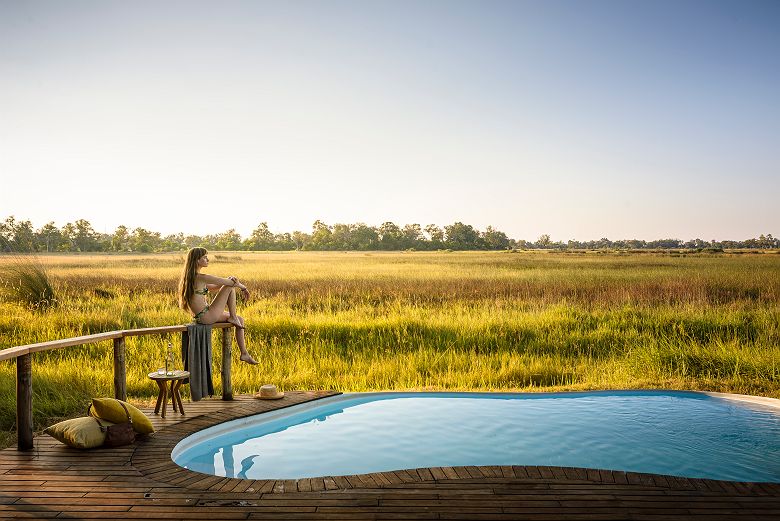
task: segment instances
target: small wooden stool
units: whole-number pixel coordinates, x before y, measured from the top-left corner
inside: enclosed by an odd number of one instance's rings
[[[184,380],[189,378],[190,374],[188,371],[177,370],[168,375],[158,373],[157,371],[149,373],[148,377],[156,382],[159,388],[159,392],[154,413],[158,414],[162,405],[162,412],[161,417],[165,418],[167,403],[167,399],[169,395],[168,386],[168,382],[171,382],[170,396],[172,400],[174,412],[178,411],[180,414],[185,415],[179,390]]]

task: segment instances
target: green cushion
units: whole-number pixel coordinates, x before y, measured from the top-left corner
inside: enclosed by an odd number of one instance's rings
[[[101,430],[97,421],[91,417],[82,417],[63,421],[46,428],[43,432],[73,448],[86,449],[98,447],[104,444],[106,433]],[[111,422],[104,422],[105,426],[111,425]]]
[[[131,404],[112,398],[92,398],[93,414],[102,419],[115,423],[121,423],[127,421],[127,414],[121,404],[124,404],[131,417],[134,430],[140,434],[152,434],[155,430],[151,421],[145,414]]]

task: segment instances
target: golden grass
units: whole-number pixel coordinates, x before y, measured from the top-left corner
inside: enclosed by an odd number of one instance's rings
[[[571,390],[639,387],[713,390],[780,397],[780,255],[683,255],[655,254],[443,252],[395,253],[292,252],[268,253],[214,253],[209,273],[240,276],[254,292],[251,301],[242,304],[240,313],[247,318],[249,349],[261,363],[255,368],[234,360],[233,382],[236,393],[255,392],[262,384],[271,382],[283,389],[322,388],[349,391],[406,389],[487,390]],[[190,318],[176,307],[176,285],[183,258],[181,254],[131,255],[43,255],[61,305],[52,311],[33,311],[0,296],[0,348],[97,332],[184,323]],[[35,414],[41,425],[81,411],[88,396],[112,394],[111,347],[110,343],[34,355]],[[167,338],[146,337],[127,340],[128,393],[133,400],[150,404],[157,392],[145,375],[161,364]],[[0,363],[0,420],[5,430],[13,430],[14,365]],[[219,366],[214,375],[219,387]]]

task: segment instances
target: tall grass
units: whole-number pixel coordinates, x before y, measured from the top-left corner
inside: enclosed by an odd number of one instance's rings
[[[0,283],[10,299],[26,305],[32,309],[41,310],[54,306],[56,302],[55,290],[51,282],[46,269],[36,256],[30,255],[12,254],[7,261],[0,266]]]
[[[246,320],[249,349],[261,365],[252,367],[234,360],[233,383],[236,392],[253,392],[269,381],[286,390],[321,388],[349,391],[408,389],[487,390],[575,390],[636,387],[715,390],[780,397],[780,255],[630,255],[517,253],[294,253],[234,254],[215,258],[209,273],[240,276],[253,290],[253,297],[240,308]],[[113,256],[51,256],[41,258],[59,292],[60,307],[40,313],[0,295],[0,348],[104,331],[184,323],[190,318],[176,307],[175,287],[182,260],[179,255]],[[35,354],[33,372],[35,417],[40,427],[58,418],[80,413],[89,396],[112,394],[111,343]],[[128,394],[134,401],[151,404],[157,392],[145,374],[162,364],[165,337],[140,337],[127,339]],[[12,430],[14,410],[14,366],[0,363],[0,422],[5,430]],[[219,389],[219,358],[215,356],[214,380]]]

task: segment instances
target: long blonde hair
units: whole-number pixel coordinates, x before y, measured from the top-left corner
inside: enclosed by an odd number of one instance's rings
[[[187,256],[186,262],[179,282],[179,304],[181,308],[187,311],[191,311],[189,302],[195,291],[195,281],[197,273],[197,262],[200,258],[208,253],[205,248],[197,247],[189,250]]]

